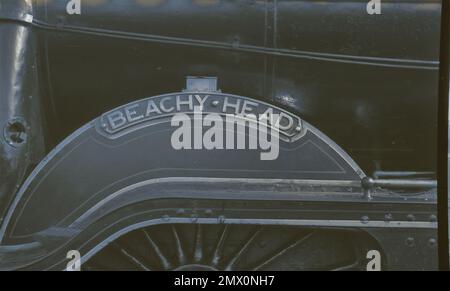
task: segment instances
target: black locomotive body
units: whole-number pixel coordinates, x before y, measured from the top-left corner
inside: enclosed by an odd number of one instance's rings
[[[329,232],[319,231],[320,242],[332,239],[337,243],[321,247],[332,253],[348,253],[346,238],[355,236],[356,263],[348,262],[348,257],[312,264],[296,265],[296,268],[363,268],[366,250],[381,249],[385,269],[437,269],[436,230],[436,181],[438,79],[441,0],[382,0],[381,14],[368,15],[368,1],[254,0],[125,0],[81,1],[80,13],[67,13],[71,0],[0,0],[0,126],[4,132],[0,144],[0,210],[2,225],[0,232],[0,268],[13,269],[61,269],[68,249],[78,249],[86,254],[85,261],[101,258],[105,246],[125,234],[138,241],[137,229],[145,227],[144,232],[162,253],[169,241],[170,224],[177,224],[180,241],[214,241],[221,236],[214,226],[234,228],[234,246],[242,243],[241,252],[256,235],[273,237],[284,226],[294,236],[301,232],[304,238],[317,233],[314,227],[327,228]],[[276,109],[302,121],[310,134],[302,136],[317,148],[287,147],[292,154],[276,164],[253,163],[248,156],[217,156],[197,152],[180,157],[161,150],[167,146],[162,135],[147,141],[147,152],[131,142],[156,133],[158,129],[138,128],[114,139],[102,132],[102,121],[117,108],[173,92],[179,97],[192,91],[185,82],[187,76],[214,77],[218,88],[193,94],[209,94],[218,101],[235,96]],[[216,263],[204,263],[207,251],[206,246],[201,256],[194,252],[192,264],[182,260],[180,253],[171,255],[177,263],[161,260],[162,269],[246,269],[234,259],[232,246],[223,256],[211,256]],[[293,265],[284,261],[271,267],[272,259],[254,264],[252,268],[287,268]],[[119,253],[136,264],[136,256],[118,246]],[[149,163],[160,171],[153,176],[146,172]],[[121,200],[113,200],[125,189],[131,193]],[[157,186],[138,184],[159,178]],[[217,263],[218,257],[231,258],[229,263]],[[256,225],[266,225],[265,231],[251,229]],[[144,192],[158,195],[145,198]]]

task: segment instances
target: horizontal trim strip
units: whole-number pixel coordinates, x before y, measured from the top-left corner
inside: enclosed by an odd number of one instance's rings
[[[146,41],[158,43],[184,45],[197,47],[210,48],[262,54],[274,56],[298,58],[304,59],[335,62],[364,65],[409,69],[434,70],[439,70],[439,61],[390,58],[361,56],[315,52],[309,51],[282,49],[256,46],[210,41],[201,40],[157,35],[141,33],[135,33],[123,31],[101,29],[97,28],[83,27],[64,25],[59,26],[38,20],[34,19],[31,25],[44,29],[93,35],[104,37],[142,41]]]
[[[261,186],[262,185],[266,185],[271,186],[280,184],[306,186],[322,186],[361,187],[361,181],[317,180],[304,180],[282,179],[257,179],[235,178],[219,178],[189,177],[168,177],[166,178],[158,178],[147,180],[130,185],[111,194],[98,202],[83,214],[69,226],[73,227],[79,224],[109,202],[131,191],[141,187],[155,184],[176,183],[196,183],[211,184],[224,183],[240,185],[240,186],[253,184]]]

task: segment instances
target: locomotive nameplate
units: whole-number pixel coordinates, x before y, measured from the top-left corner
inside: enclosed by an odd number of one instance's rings
[[[181,113],[188,114],[194,114],[200,110],[202,114],[213,114],[243,116],[266,116],[268,120],[268,125],[276,128],[280,133],[280,138],[297,139],[304,133],[302,122],[300,118],[288,112],[270,104],[240,96],[218,93],[183,92],[183,93],[170,94],[152,97],[140,100],[124,105],[104,114],[101,118],[100,131],[113,138],[125,134],[135,128],[148,125]]]

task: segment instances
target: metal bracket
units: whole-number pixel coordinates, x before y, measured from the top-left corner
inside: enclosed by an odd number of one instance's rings
[[[364,191],[364,197],[369,200],[371,199],[371,193],[374,187],[380,187],[394,189],[413,189],[417,188],[424,189],[430,189],[437,188],[437,180],[424,180],[402,179],[375,179],[368,177],[364,177],[361,181],[361,185]]]
[[[221,91],[217,89],[217,85],[218,81],[217,77],[198,77],[188,76],[186,79],[186,90],[184,91],[193,92],[219,92]]]

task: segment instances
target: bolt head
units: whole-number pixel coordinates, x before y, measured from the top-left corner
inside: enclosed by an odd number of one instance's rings
[[[7,144],[14,147],[18,147],[23,145],[27,142],[28,138],[28,134],[29,128],[21,118],[16,118],[14,119],[9,121],[6,125],[3,130],[3,136]]]
[[[428,246],[432,248],[436,246],[437,244],[437,240],[433,238],[430,238],[428,242]]]
[[[390,222],[388,221],[392,221],[393,217],[392,214],[388,213],[384,216],[385,221]]]
[[[363,224],[367,224],[369,221],[370,220],[368,216],[362,216],[361,219],[361,221]]]
[[[414,238],[410,237],[406,238],[405,242],[406,246],[411,247],[413,247],[415,245],[415,241]]]
[[[436,222],[437,220],[437,219],[436,215],[430,215],[430,219],[429,217],[430,222]]]

